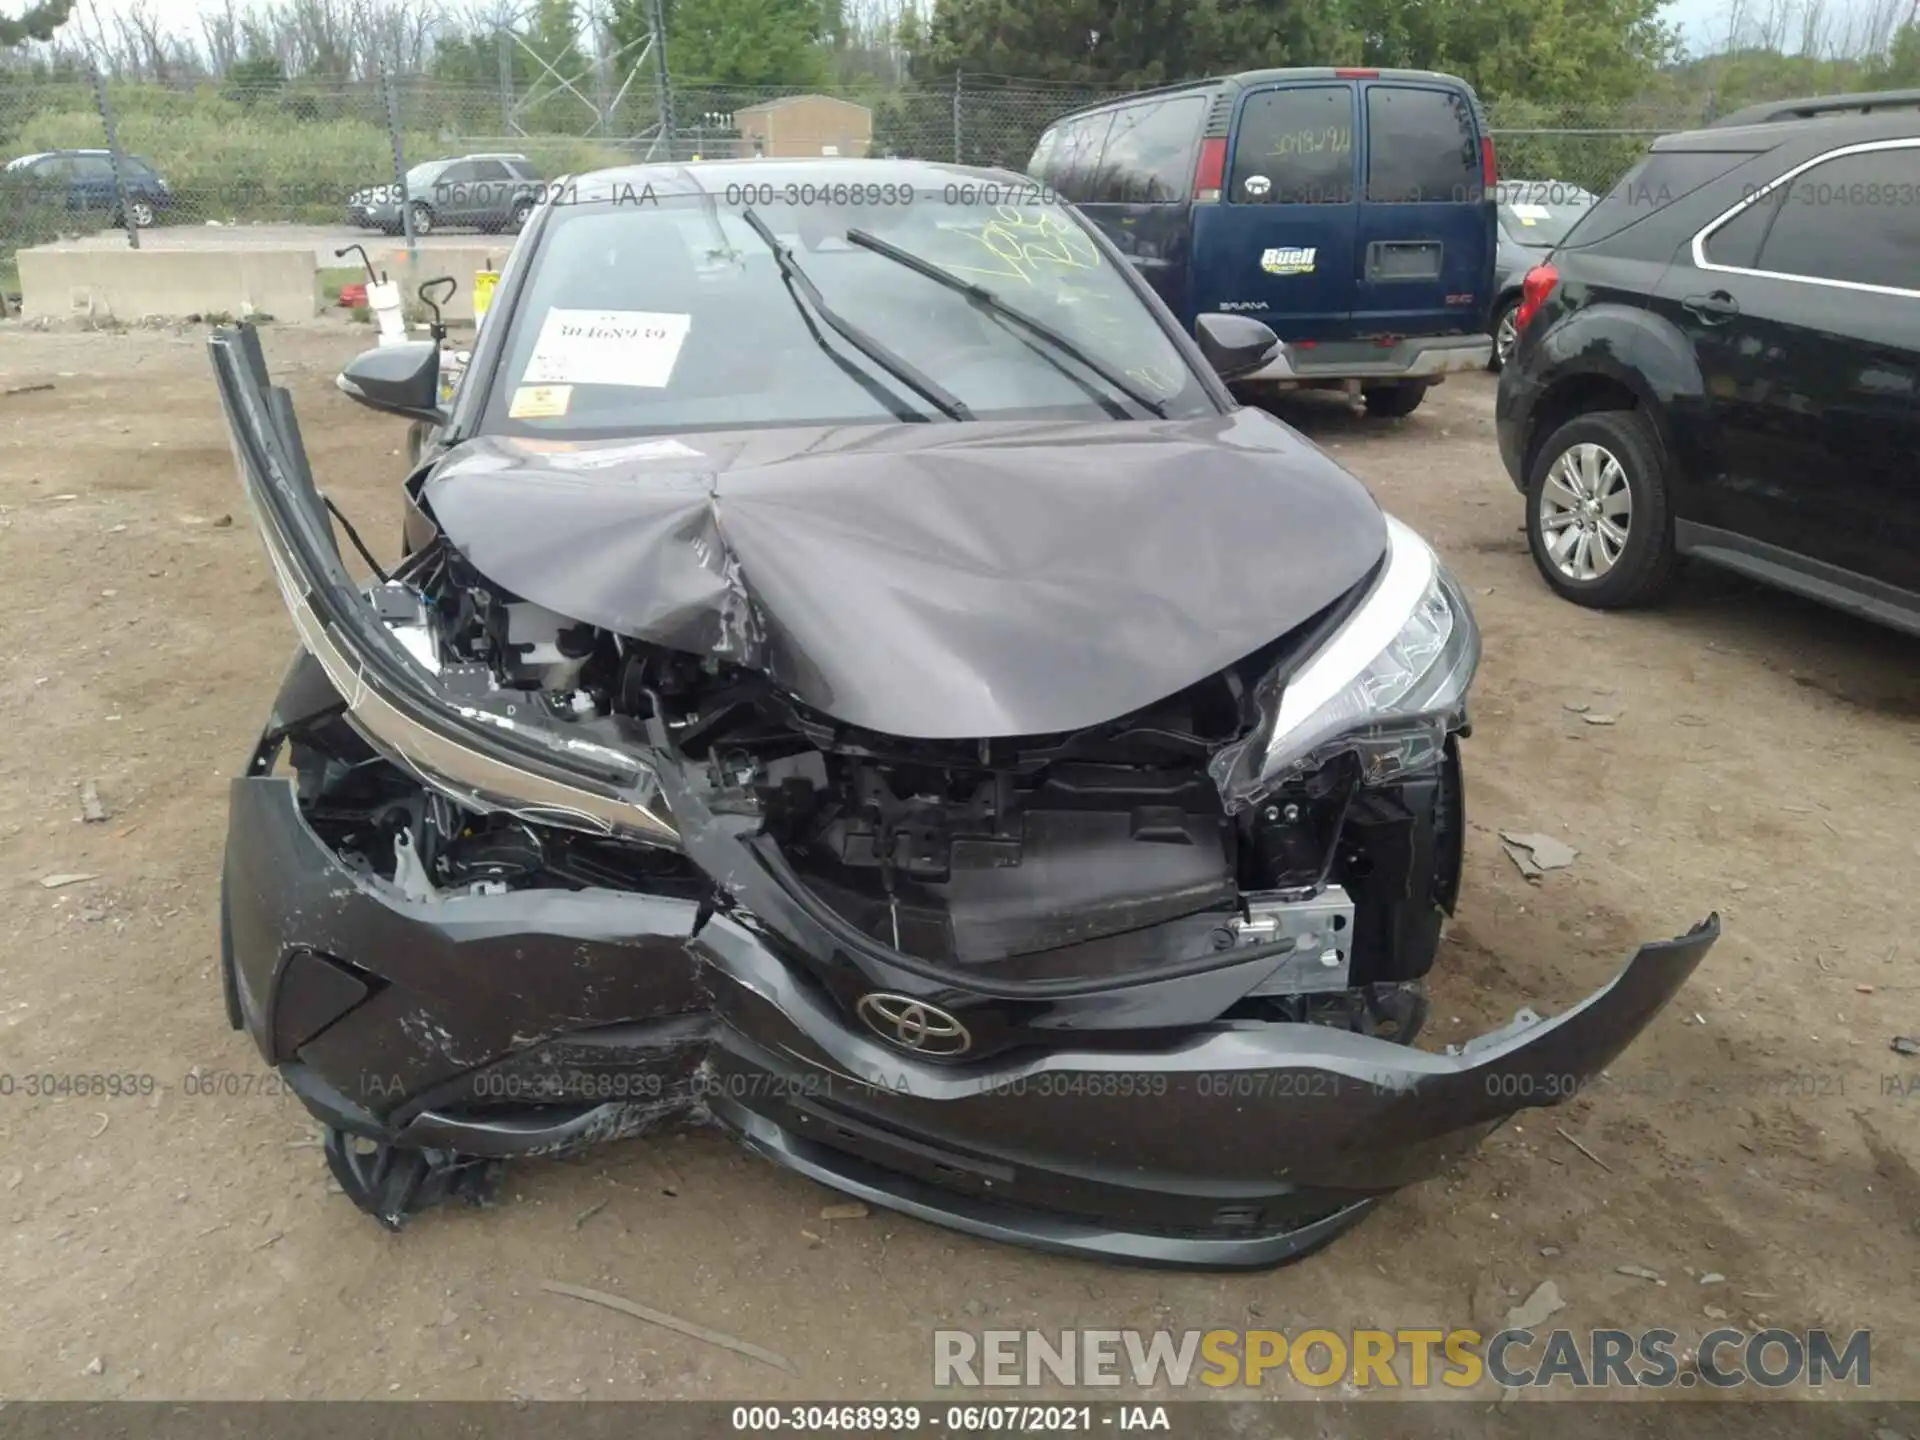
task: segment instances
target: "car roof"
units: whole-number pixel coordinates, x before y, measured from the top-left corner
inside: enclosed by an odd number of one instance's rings
[[[1143,100],[1219,89],[1236,91],[1258,85],[1291,80],[1374,79],[1392,82],[1439,83],[1473,93],[1469,83],[1458,76],[1442,72],[1405,69],[1319,66],[1251,70],[1147,89],[1090,102],[1058,116],[1049,126],[1064,120]]]
[[[1041,198],[1041,187],[1034,179],[1005,168],[975,167],[936,161],[866,157],[741,157],[673,163],[641,163],[586,172],[568,178],[571,192],[583,201],[611,197],[650,186],[660,196],[718,194],[752,176],[754,183],[780,184],[818,182],[908,185],[918,191],[964,182],[995,182],[1033,192],[1035,200]]]
[[[1901,89],[1873,92],[1861,92],[1762,102],[1744,107],[1716,120],[1710,128],[1734,128],[1766,123],[1791,122],[1916,110],[1920,108],[1920,89]],[[1920,124],[1920,113],[1909,118]]]
[[[1805,102],[1782,102],[1739,110],[1707,127],[1665,135],[1654,142],[1652,150],[1740,151],[1764,152],[1796,138],[1817,134],[1822,143],[1846,143],[1920,136],[1920,108],[1859,110],[1840,108],[1809,115],[1792,114],[1781,117],[1782,108]],[[1830,97],[1830,99],[1859,101],[1868,97]]]
[[[1503,178],[1495,182],[1495,190],[1502,190],[1508,187],[1557,188],[1564,192],[1594,193],[1587,188],[1574,182],[1547,178],[1516,178]]]
[[[112,151],[103,147],[66,147],[23,155],[7,162],[6,169],[21,167],[43,159],[88,156],[111,157]],[[140,154],[122,151],[122,159],[148,164]]]

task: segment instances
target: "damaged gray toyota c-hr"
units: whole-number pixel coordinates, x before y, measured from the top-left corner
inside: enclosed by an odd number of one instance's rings
[[[1427,975],[1462,872],[1461,742],[1480,641],[1465,595],[1431,549],[1314,446],[1264,412],[1236,407],[1222,380],[1261,364],[1275,338],[1246,317],[1208,316],[1186,337],[1114,247],[1026,179],[947,166],[845,160],[640,168],[562,184],[520,236],[450,405],[442,411],[437,344],[393,344],[350,363],[339,384],[364,404],[419,420],[401,565],[361,583],[345,567],[286,393],[271,386],[251,328],[217,331],[210,344],[243,483],[301,644],[246,775],[233,783],[221,907],[228,1011],[325,1127],[328,1163],[352,1201],[390,1226],[445,1198],[485,1199],[505,1158],[558,1154],[684,1121],[717,1123],[761,1155],[855,1196],[977,1234],[1122,1259],[1223,1266],[1268,1264],[1310,1250],[1522,1108],[1560,1101],[1614,1058],[1676,991],[1717,937],[1717,921],[1641,949],[1609,985],[1552,1020],[1533,1015],[1442,1053],[1415,1048]]]

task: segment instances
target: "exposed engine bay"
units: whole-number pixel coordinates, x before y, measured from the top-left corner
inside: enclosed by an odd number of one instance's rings
[[[1325,632],[1325,613],[1243,661],[1141,711],[1073,733],[967,741],[902,739],[843,724],[798,702],[760,673],[579,623],[492,586],[444,540],[412,560],[407,579],[374,592],[388,626],[453,695],[515,697],[553,722],[637,738],[657,715],[682,758],[705,766],[730,810],[756,816],[806,889],[866,935],[908,955],[1023,979],[1116,973],[1290,937],[1296,954],[1249,998],[1335,992],[1416,980],[1429,969],[1458,882],[1462,825],[1461,777],[1452,741],[1440,765],[1385,786],[1365,786],[1351,756],[1293,780],[1255,805],[1230,814],[1208,764],[1259,720],[1251,694],[1258,677]],[[673,851],[463,807],[367,752],[341,730],[331,756],[297,743],[304,807],[317,828],[409,893],[593,886],[699,896],[708,882]]]

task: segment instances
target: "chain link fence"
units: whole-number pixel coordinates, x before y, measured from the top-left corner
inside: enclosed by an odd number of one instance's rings
[[[811,92],[663,84],[655,71],[637,67],[625,77],[599,66],[586,77],[504,78],[501,84],[452,84],[410,74],[359,81],[289,80],[275,84],[174,86],[100,79],[54,82],[10,77],[0,92],[0,161],[15,157],[0,176],[0,289],[11,289],[13,254],[24,246],[91,236],[87,244],[178,245],[180,226],[347,225],[354,193],[376,187],[431,207],[432,197],[406,193],[406,172],[424,162],[483,152],[523,154],[543,180],[619,163],[728,156],[865,155],[912,157],[1021,169],[1045,125],[1070,109],[1120,93],[965,74],[922,86]],[[1502,177],[1561,180],[1602,191],[1661,133],[1698,125],[1711,116],[1669,105],[1551,106],[1512,99],[1488,105]],[[500,215],[468,215],[465,228],[496,226]]]

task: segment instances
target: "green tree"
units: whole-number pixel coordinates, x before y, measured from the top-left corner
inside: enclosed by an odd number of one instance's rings
[[[578,73],[584,65],[578,45],[579,21],[573,0],[539,0],[528,42],[532,49],[560,75],[570,78]]]
[[[1149,85],[1262,66],[1360,64],[1443,70],[1462,75],[1488,96],[1515,94],[1539,99],[1611,101],[1633,94],[1675,50],[1674,34],[1657,19],[1664,0],[1228,0],[936,0],[915,74],[929,79],[955,70],[1112,87]]]
[[[0,15],[0,48],[15,46],[31,41],[44,41],[50,39],[55,31],[66,22],[72,9],[73,0],[42,0],[32,5],[18,18]]]
[[[672,74],[692,82],[750,86],[802,86],[819,83],[824,75],[826,57],[820,45],[838,12],[815,0],[673,0],[666,20]]]
[[[663,0],[670,70],[676,85],[805,86],[822,83],[828,71],[828,45],[845,24],[839,0]],[[610,30],[614,45],[623,47],[643,39],[647,32],[647,0],[614,0]]]
[[[1876,81],[1890,88],[1920,86],[1920,22],[1910,22],[1902,27],[1895,35],[1883,68],[1876,73]]]

